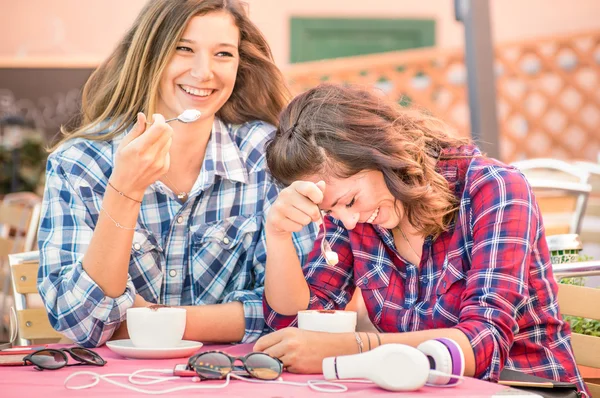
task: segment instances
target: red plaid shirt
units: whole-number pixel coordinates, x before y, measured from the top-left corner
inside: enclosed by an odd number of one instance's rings
[[[346,230],[341,222],[330,217],[326,217],[327,238],[340,260],[336,266],[329,266],[321,254],[320,247],[321,232],[303,269],[311,291],[309,309],[344,309],[357,286],[361,290],[370,319],[379,330],[391,333],[454,327],[465,333],[471,341],[476,361],[475,377],[496,381],[504,366],[546,378],[577,383],[581,390],[584,385],[576,367],[570,341],[570,327],[562,320],[557,303],[557,285],[553,276],[541,216],[531,190],[520,172],[495,160],[483,157],[475,147],[468,146],[444,152],[436,170],[445,177],[461,202],[458,214],[449,230],[435,239],[426,238],[420,265],[411,264],[398,254],[391,231],[372,224],[359,224],[352,230]],[[276,314],[263,297],[267,325],[278,329],[296,324],[296,317]]]

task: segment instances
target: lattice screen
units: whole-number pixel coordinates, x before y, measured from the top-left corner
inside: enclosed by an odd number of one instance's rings
[[[507,162],[533,157],[552,157],[566,159],[586,159],[597,161],[600,153],[600,31],[575,35],[496,46],[497,99],[502,159]],[[459,135],[469,135],[469,113],[466,89],[466,70],[461,51],[445,51],[432,48],[299,64],[291,66],[285,73],[294,94],[325,81],[329,82],[374,85],[402,104],[410,104],[427,109],[453,126]]]

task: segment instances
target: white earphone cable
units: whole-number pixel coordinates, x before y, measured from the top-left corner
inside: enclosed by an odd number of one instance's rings
[[[364,383],[371,383],[370,381],[360,380],[345,380],[342,382],[333,382],[325,380],[309,380],[306,382],[297,382],[285,381],[281,378],[271,381],[254,379],[241,376],[231,373],[227,375],[224,382],[220,384],[193,385],[181,386],[163,390],[149,390],[137,387],[181,379],[177,376],[162,377],[158,376],[144,375],[141,373],[159,373],[163,374],[173,372],[169,369],[142,369],[130,374],[121,373],[105,374],[100,374],[88,371],[82,371],[76,372],[70,375],[65,379],[64,384],[65,388],[75,390],[85,389],[94,387],[102,380],[117,386],[141,393],[152,395],[166,394],[184,390],[201,389],[215,389],[224,388],[228,386],[232,378],[251,383],[274,384],[282,384],[303,387],[308,387],[318,392],[333,393],[345,392],[349,389],[341,383],[351,382]],[[75,385],[69,384],[72,379],[85,375],[90,376],[94,379],[88,384]],[[130,384],[127,384],[111,379],[115,377],[127,377]],[[198,377],[192,377],[192,381],[199,381]]]
[[[120,387],[145,394],[154,395],[166,394],[184,390],[207,389],[217,389],[224,388],[228,386],[232,378],[240,380],[245,382],[267,384],[280,384],[304,387],[308,387],[317,392],[332,393],[338,393],[345,392],[349,389],[344,383],[355,383],[376,384],[369,380],[355,379],[347,379],[334,381],[320,380],[309,380],[305,382],[298,382],[286,381],[281,378],[269,381],[250,378],[245,377],[231,373],[227,375],[224,382],[219,384],[191,385],[182,386],[161,390],[149,390],[135,386],[143,386],[156,384],[180,379],[180,376],[157,376],[145,375],[142,373],[150,373],[171,374],[172,369],[142,369],[129,374],[124,373],[100,374],[89,371],[82,371],[76,372],[70,375],[65,379],[64,384],[65,388],[73,390],[78,390],[91,388],[95,386],[102,380]],[[459,379],[459,382],[448,385],[435,385],[428,383],[426,385],[431,387],[442,388],[454,387],[462,383],[463,377],[449,374],[433,370],[430,370],[430,374],[438,376],[449,377],[453,379]],[[90,383],[78,385],[69,385],[69,381],[79,376],[90,375],[93,379]],[[130,384],[127,384],[111,379],[115,377],[127,377]],[[192,381],[199,381],[198,377],[192,377]]]

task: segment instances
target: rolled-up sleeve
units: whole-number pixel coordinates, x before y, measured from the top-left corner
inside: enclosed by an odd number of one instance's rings
[[[467,335],[473,348],[476,364],[475,377],[490,380],[497,380],[506,361],[515,336],[519,330],[518,321],[521,317],[528,299],[528,280],[533,246],[535,242],[540,221],[531,192],[523,176],[515,170],[490,166],[474,174],[469,194],[472,212],[463,215],[472,219],[462,225],[470,225],[473,242],[471,250],[471,268],[467,274],[466,288],[463,294],[459,322],[455,327]]]
[[[57,159],[51,155],[48,161],[44,197],[38,238],[40,251],[40,266],[38,276],[38,289],[44,303],[52,327],[80,345],[89,347],[100,346],[108,340],[119,325],[125,318],[126,310],[133,305],[135,289],[130,278],[124,294],[116,298],[107,297],[102,290],[86,272],[82,266],[82,259],[91,239],[95,222],[92,215]]]

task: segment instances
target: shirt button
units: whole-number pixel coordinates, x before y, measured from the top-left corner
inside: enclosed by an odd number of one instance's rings
[[[368,280],[366,277],[362,279],[362,283],[363,285],[367,285],[368,281]]]
[[[135,250],[139,250],[141,249],[141,245],[140,244],[136,242],[133,246]]]
[[[177,275],[177,271],[175,270],[170,270],[169,272],[169,276],[174,277]]]
[[[184,218],[181,216],[180,215],[177,219],[177,223],[181,224],[183,222]]]
[[[230,243],[230,239],[228,237],[224,237],[223,239],[223,243],[225,244],[229,244]]]
[[[442,284],[443,288],[446,288],[447,284],[446,281],[443,281]]]

